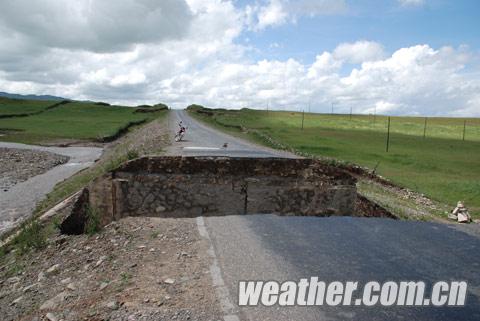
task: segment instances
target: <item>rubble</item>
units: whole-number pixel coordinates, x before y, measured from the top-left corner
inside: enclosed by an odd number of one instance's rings
[[[149,321],[162,320],[220,320],[222,317],[208,273],[210,262],[205,256],[208,247],[197,232],[195,219],[135,218],[130,217],[119,220],[103,229],[100,233],[93,236],[82,235],[66,236],[55,234],[49,239],[47,248],[20,257],[10,252],[3,259],[5,263],[14,260],[15,264],[23,268],[13,275],[6,264],[0,266],[0,308],[1,321],[26,320],[49,320],[47,314],[53,320],[124,320],[131,319]],[[138,246],[145,246],[144,250],[139,250]],[[61,238],[65,238],[63,242],[56,242]],[[119,243],[126,246],[114,246]],[[160,250],[151,252],[151,248]],[[153,238],[152,233],[159,236]],[[176,259],[180,253],[181,259]]]
[[[472,219],[470,214],[469,213],[468,209],[467,209],[462,201],[459,201],[456,207],[452,212],[448,214],[448,218],[456,221],[459,223],[468,223],[472,222]]]

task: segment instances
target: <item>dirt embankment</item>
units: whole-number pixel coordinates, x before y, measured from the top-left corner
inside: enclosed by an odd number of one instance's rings
[[[0,171],[0,192],[8,191],[13,186],[18,183],[25,181],[32,177],[42,174],[56,166],[67,162],[69,158],[65,156],[47,152],[22,149],[0,148],[0,158],[1,162]]]
[[[194,219],[126,218],[115,222],[105,227],[100,233],[92,235],[65,236],[60,234],[57,228],[62,216],[72,208],[68,207],[42,224],[47,232],[46,247],[34,250],[24,255],[18,255],[14,246],[9,252],[0,254],[0,313],[2,320],[124,320],[132,321],[149,320],[218,320],[222,318],[210,280],[207,246],[200,236]],[[113,162],[129,151],[134,151],[139,155],[161,153],[162,148],[169,142],[168,128],[162,120],[151,122],[107,145],[101,160],[80,175],[89,175]]]
[[[31,255],[22,262],[17,261],[14,256],[0,267],[0,314],[3,320],[143,320],[215,320],[222,319],[215,296],[210,286],[209,263],[205,255],[207,248],[204,240],[199,237],[194,219],[127,218],[110,224],[100,234],[90,237],[86,235],[72,236],[57,235],[49,240],[48,247]]]

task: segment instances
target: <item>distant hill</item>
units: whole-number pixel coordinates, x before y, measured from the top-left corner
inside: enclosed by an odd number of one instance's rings
[[[13,94],[4,92],[0,92],[0,97],[4,97],[12,99],[36,100],[40,100],[42,101],[46,100],[53,101],[57,101],[70,100],[61,97],[49,95],[29,95]]]

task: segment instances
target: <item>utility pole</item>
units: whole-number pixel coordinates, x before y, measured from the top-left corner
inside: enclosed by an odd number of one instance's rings
[[[376,122],[376,104],[374,107],[374,112],[373,123],[375,126]]]
[[[468,121],[464,120],[463,133],[462,140],[465,141],[465,137],[466,127],[466,122]]]
[[[334,111],[334,104],[332,101],[331,106],[331,115],[333,115]]]
[[[270,99],[267,103],[267,116],[269,113],[269,109]]]
[[[390,138],[390,117],[389,115],[388,120],[387,132],[386,149],[387,154],[389,150]]]
[[[354,107],[350,106],[350,121],[352,118],[353,108]]]
[[[424,122],[424,130],[423,137],[425,140],[426,136],[427,122],[427,117],[425,117]]]

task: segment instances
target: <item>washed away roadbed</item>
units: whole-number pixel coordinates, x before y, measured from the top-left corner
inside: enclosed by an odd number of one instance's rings
[[[84,235],[68,236],[58,235],[49,239],[47,247],[19,260],[13,256],[0,267],[0,314],[3,320],[146,320],[222,320],[211,284],[206,243],[199,235],[195,219],[134,218],[130,217],[112,223],[99,233],[93,236]]]

